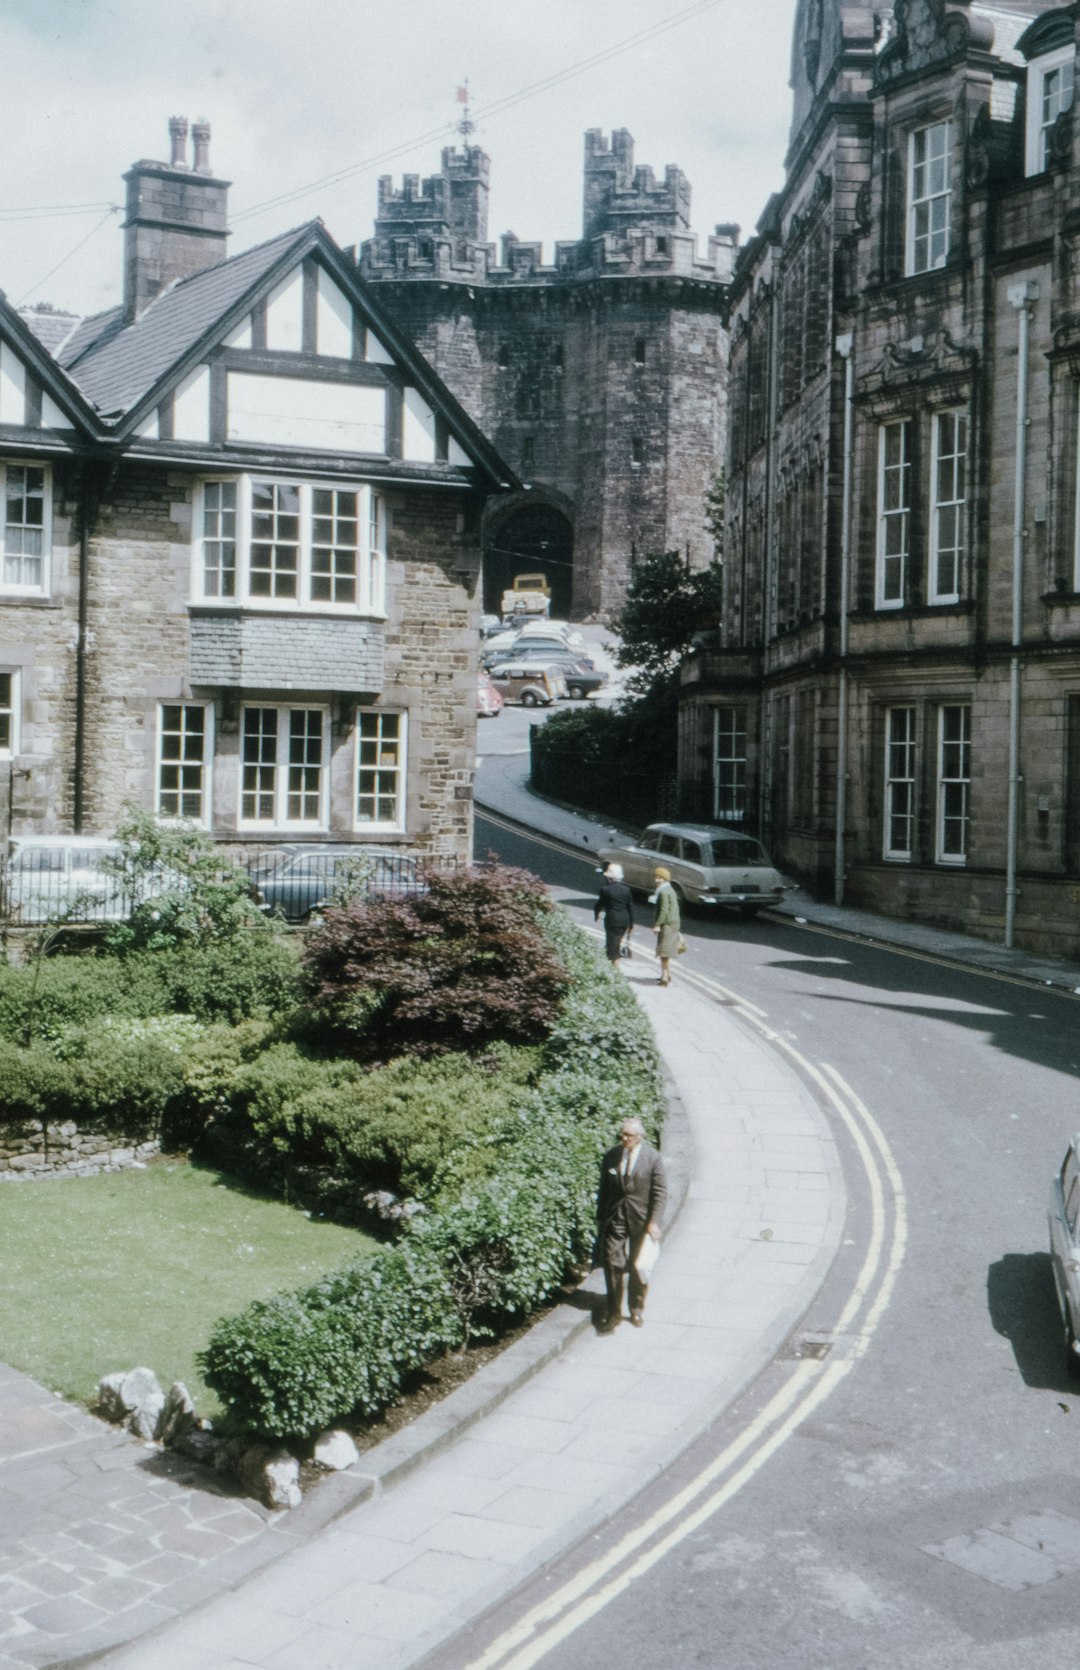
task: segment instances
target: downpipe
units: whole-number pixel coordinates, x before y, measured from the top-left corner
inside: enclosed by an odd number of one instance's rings
[[[835,349],[844,361],[844,404],[839,649],[835,816],[834,903],[843,905],[846,873],[847,764],[848,742],[848,675],[847,670],[851,510],[853,475],[853,417],[854,383],[853,336],[850,332],[836,338]]]
[[[1038,286],[1032,281],[1011,286],[1007,293],[1009,304],[1016,310],[1018,321],[1018,347],[1013,534],[1012,619],[1009,700],[1009,736],[1005,918],[1004,946],[1011,949],[1014,943],[1019,835],[1021,714],[1021,660],[1023,608],[1024,548],[1026,537],[1026,474],[1027,434],[1029,426],[1028,403],[1031,303],[1038,299]]]

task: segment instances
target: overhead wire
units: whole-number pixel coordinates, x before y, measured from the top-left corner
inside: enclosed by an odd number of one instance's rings
[[[30,287],[15,303],[17,307],[22,305],[84,247],[106,223],[114,213],[119,212],[116,206],[110,205],[106,213],[93,229],[83,238],[53,267]]]
[[[521,103],[582,74],[723,4],[726,0],[694,0],[693,4],[552,74],[478,108],[472,117],[476,122],[489,121]],[[444,122],[431,130],[318,179],[261,201],[233,216],[233,224],[261,215],[270,209],[294,202],[324,188],[335,185],[447,135],[456,124]]]

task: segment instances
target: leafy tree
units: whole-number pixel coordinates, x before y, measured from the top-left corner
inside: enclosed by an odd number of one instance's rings
[[[715,563],[723,563],[725,536],[726,492],[726,476],[722,468],[713,475],[705,496],[705,522],[713,541]]]
[[[722,568],[718,563],[697,572],[687,568],[678,552],[670,551],[648,555],[637,567],[630,582],[624,607],[614,623],[621,640],[617,656],[619,666],[634,669],[626,688],[633,697],[652,697],[671,681],[695,634],[718,626],[722,609]]]
[[[107,861],[133,905],[129,918],[111,927],[106,937],[107,949],[120,955],[187,944],[204,945],[221,942],[266,922],[253,899],[251,885],[242,868],[220,856],[208,834],[190,825],[165,825],[143,810],[130,805],[117,834],[120,854]]]

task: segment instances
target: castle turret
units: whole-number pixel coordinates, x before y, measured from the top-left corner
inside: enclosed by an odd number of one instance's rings
[[[690,231],[690,185],[680,168],[667,166],[663,184],[658,186],[651,167],[634,168],[634,141],[628,130],[615,130],[609,144],[600,130],[593,129],[585,134],[583,238],[587,240],[605,233],[625,236],[630,229],[646,225],[655,231]]]

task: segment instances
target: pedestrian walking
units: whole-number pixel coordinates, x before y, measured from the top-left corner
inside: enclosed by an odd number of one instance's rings
[[[657,953],[661,967],[661,974],[657,983],[662,986],[670,985],[670,958],[678,952],[682,942],[681,929],[681,916],[678,896],[672,886],[670,872],[666,867],[658,866],[653,873],[658,886],[651,898],[655,908],[653,929],[657,936]]]
[[[615,967],[619,966],[624,944],[628,945],[634,924],[632,891],[625,882],[623,868],[617,863],[611,862],[604,868],[594,909],[594,922],[603,914],[607,958]]]
[[[660,1240],[667,1193],[663,1159],[646,1140],[642,1120],[630,1116],[622,1121],[619,1145],[605,1154],[602,1164],[597,1207],[599,1247],[607,1295],[606,1311],[599,1331],[612,1333],[621,1319],[624,1284],[629,1273],[629,1319],[634,1327],[642,1327],[649,1275]]]

